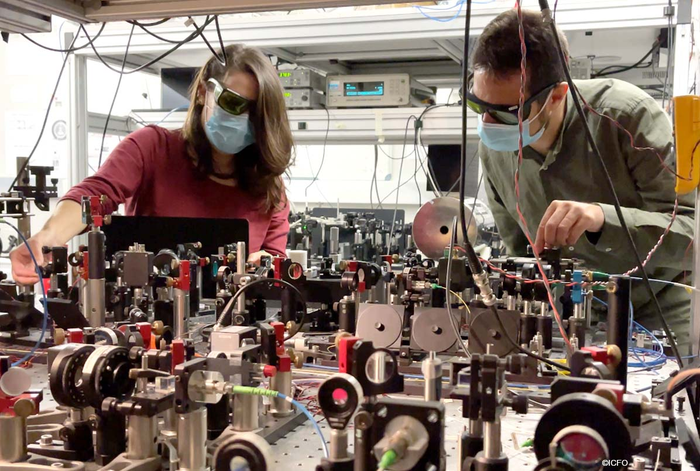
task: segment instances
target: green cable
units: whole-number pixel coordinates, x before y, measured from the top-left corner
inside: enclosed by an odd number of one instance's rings
[[[279,393],[277,391],[260,388],[245,386],[234,385],[231,391],[233,394],[256,395],[277,398]]]
[[[379,463],[379,469],[387,469],[391,466],[396,463],[398,456],[396,452],[392,448],[384,453]]]

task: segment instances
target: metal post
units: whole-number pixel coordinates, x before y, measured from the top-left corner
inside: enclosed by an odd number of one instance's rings
[[[173,305],[174,313],[174,327],[173,325],[175,339],[182,339],[185,335],[188,329],[187,325],[189,316],[189,292],[178,288],[173,289],[174,295],[174,301]]]
[[[237,263],[237,274],[241,277],[245,275],[246,271],[246,263],[247,259],[246,246],[245,242],[237,242],[237,253],[236,257]],[[237,312],[241,313],[245,312],[245,293],[242,293],[238,299],[237,304]]]
[[[630,281],[629,277],[619,276],[612,277],[608,286],[608,310],[607,327],[608,331],[607,342],[608,346],[615,345],[619,347],[621,354],[620,362],[615,369],[615,379],[621,382],[623,386],[627,386],[627,376],[629,324],[630,288]]]
[[[134,460],[143,460],[154,457],[157,455],[156,438],[158,433],[157,424],[157,417],[137,416],[133,415],[129,417],[128,428],[128,439],[127,458]]]
[[[235,394],[233,398],[232,428],[236,431],[241,432],[250,432],[259,429],[259,397],[254,395]]]
[[[291,371],[281,372],[278,371],[277,374],[270,379],[270,389],[280,392],[286,396],[291,397],[292,384],[291,383],[292,376]],[[293,413],[294,411],[292,404],[283,399],[277,398],[271,398],[272,406],[271,412],[274,417],[284,417]]]
[[[339,227],[330,227],[329,255],[337,254],[339,251]]]
[[[87,88],[87,57],[73,54],[69,59],[69,85],[70,120],[71,126],[68,127],[68,137],[71,157],[68,161],[68,187],[72,187],[86,178],[88,171],[88,135]],[[74,254],[78,249],[79,245],[86,244],[86,236],[82,235],[69,242],[69,252]]]
[[[178,415],[178,454],[180,461],[180,471],[206,471],[206,461],[207,417],[206,408],[200,408],[190,413],[182,414]]]
[[[497,417],[493,422],[484,422],[484,457],[488,459],[496,459],[501,457],[501,425],[500,418]]]
[[[87,297],[85,307],[85,314],[90,324],[94,329],[105,325],[106,304],[105,295],[105,235],[97,228],[96,228],[88,233],[88,237],[89,241],[88,245],[89,263]]]
[[[329,457],[331,461],[338,461],[346,459],[348,456],[347,450],[348,446],[348,433],[346,429],[339,430],[337,429],[331,429],[330,438],[330,455]]]
[[[27,452],[26,423],[24,417],[18,416],[2,415],[0,418],[0,436],[2,436],[2,440],[0,440],[0,463],[10,463],[20,461],[26,458]]]
[[[439,401],[441,397],[442,385],[442,361],[436,356],[436,352],[431,351],[428,358],[422,361],[421,370],[424,377],[424,397],[426,401]]]

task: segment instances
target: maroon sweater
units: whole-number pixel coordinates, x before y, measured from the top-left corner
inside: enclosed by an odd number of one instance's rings
[[[249,223],[249,253],[264,250],[274,255],[284,255],[289,231],[288,217],[289,209],[288,203],[280,212],[266,213],[258,210],[259,201],[239,188],[223,185],[198,174],[187,154],[185,142],[179,131],[171,131],[155,126],[148,126],[131,134],[118,145],[95,175],[87,178],[69,190],[63,198],[79,202],[84,195],[106,195],[110,201],[107,210],[114,211],[120,203],[126,204],[126,215],[174,217],[233,218],[247,219]]]

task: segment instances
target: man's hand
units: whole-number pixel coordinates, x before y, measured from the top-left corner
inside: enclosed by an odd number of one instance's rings
[[[274,256],[265,251],[259,251],[249,255],[248,259],[248,263],[251,263],[256,265],[260,265],[261,259],[264,256],[272,257]]]
[[[554,200],[546,211],[539,225],[534,250],[539,254],[546,247],[570,246],[575,244],[586,231],[594,233],[601,231],[605,221],[604,211],[597,205],[572,201],[560,201]]]

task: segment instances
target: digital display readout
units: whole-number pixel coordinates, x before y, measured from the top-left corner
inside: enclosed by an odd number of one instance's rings
[[[279,77],[284,78],[290,77],[292,76],[291,72],[279,72]]]
[[[384,96],[384,81],[378,81],[376,82],[346,82],[344,85],[344,96]]]
[[[290,97],[292,96],[291,92],[284,92],[284,97]]]

